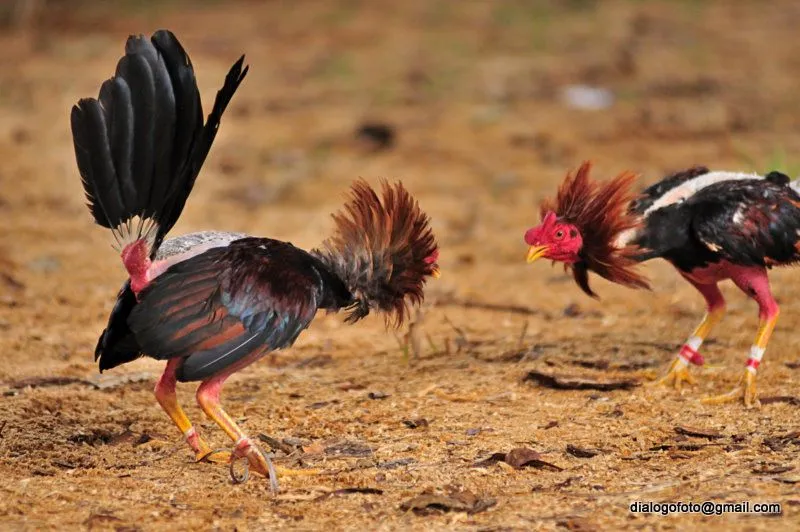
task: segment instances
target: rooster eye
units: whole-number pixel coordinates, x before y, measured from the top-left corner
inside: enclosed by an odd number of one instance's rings
[[[562,230],[558,230],[555,234],[556,239],[562,239],[564,236],[564,231]]]

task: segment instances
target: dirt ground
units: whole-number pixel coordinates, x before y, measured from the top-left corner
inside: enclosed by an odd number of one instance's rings
[[[762,408],[702,405],[699,398],[735,385],[757,326],[756,305],[728,285],[729,313],[704,351],[709,364],[692,370],[699,383],[681,392],[647,385],[664,370],[703,312],[702,298],[664,262],[644,265],[654,291],[633,291],[593,278],[599,302],[584,296],[559,267],[525,264],[522,235],[538,218],[537,202],[553,192],[565,171],[590,158],[605,177],[628,168],[642,174],[642,184],[696,163],[719,169],[798,172],[790,156],[800,148],[800,65],[796,39],[800,8],[796,2],[455,2],[422,0],[339,2],[203,2],[191,9],[176,1],[117,9],[52,2],[29,26],[0,29],[0,525],[5,530],[79,529],[116,530],[218,529],[389,530],[675,529],[691,525],[730,530],[793,529],[800,520],[800,424],[798,418],[800,275],[790,270],[774,271],[771,279],[783,313],[759,376]],[[277,439],[276,464],[319,472],[311,476],[284,476],[277,497],[262,477],[234,486],[225,466],[198,464],[151,394],[162,365],[147,358],[99,375],[91,355],[125,274],[106,231],[93,225],[84,203],[69,132],[69,107],[111,75],[128,33],[149,33],[164,26],[175,31],[192,57],[207,110],[228,66],[244,52],[252,70],[236,96],[175,234],[209,228],[243,231],[313,247],[324,238],[352,179],[402,178],[431,216],[441,247],[442,278],[430,284],[415,328],[416,354],[400,348],[408,329],[387,332],[378,316],[348,327],[339,316],[320,316],[294,347],[237,374],[225,388],[224,405],[249,433]],[[632,501],[781,502],[782,516],[634,515]],[[525,378],[531,372],[596,381],[633,381],[641,386],[616,390],[558,390]],[[614,93],[613,105],[602,110],[575,109],[562,95],[571,84],[601,87]],[[368,120],[389,123],[398,133],[394,147],[376,152],[354,139],[357,127]],[[180,399],[205,436],[221,448],[232,444],[195,406],[192,385],[181,385]],[[516,447],[536,451],[517,469],[501,458]],[[409,510],[409,500],[436,502],[451,509]]]

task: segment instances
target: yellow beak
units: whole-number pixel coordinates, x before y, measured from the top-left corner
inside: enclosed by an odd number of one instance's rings
[[[550,246],[544,245],[538,246],[531,246],[528,251],[526,259],[527,263],[531,263],[537,260],[543,256],[548,250]]]
[[[439,267],[437,267],[439,266],[435,267],[431,273],[431,275],[434,279],[438,279],[441,277],[441,273]]]

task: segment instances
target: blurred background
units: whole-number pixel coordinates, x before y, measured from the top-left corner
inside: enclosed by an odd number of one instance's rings
[[[500,346],[542,346],[538,354],[559,345],[612,358],[620,349],[648,358],[652,371],[662,370],[703,312],[703,300],[667,263],[646,264],[654,292],[631,291],[596,278],[591,281],[602,301],[586,298],[560,268],[525,264],[524,230],[538,222],[538,201],[554,192],[565,173],[589,158],[599,178],[627,170],[638,172],[642,187],[670,172],[701,164],[724,170],[800,173],[800,59],[797,36],[800,8],[797,1],[609,0],[371,0],[160,1],[6,0],[0,2],[0,350],[3,354],[0,378],[4,383],[45,373],[83,379],[97,374],[91,355],[125,274],[106,231],[92,225],[82,195],[69,128],[69,109],[80,97],[95,96],[101,83],[113,74],[127,35],[172,29],[192,58],[206,112],[230,65],[244,52],[252,68],[224,117],[220,133],[174,234],[213,228],[281,238],[307,248],[320,244],[331,228],[329,214],[340,207],[352,179],[402,179],[430,215],[441,246],[442,279],[428,285],[423,352],[447,354],[418,378],[450,383],[467,391],[517,382],[516,366],[477,366],[474,358],[447,358],[473,345],[497,355]],[[405,332],[386,334],[379,318],[348,328],[334,316],[319,318],[288,356],[336,355],[323,369],[300,369],[274,384],[307,394],[306,402],[326,400],[330,386],[308,393],[311,380],[390,378],[403,371],[397,343]],[[777,394],[794,394],[792,367],[800,339],[791,332],[800,314],[798,273],[781,269],[770,276],[783,311],[760,384]],[[756,328],[756,305],[728,286],[729,312],[716,343],[708,343],[707,358],[727,366],[732,384]],[[173,430],[154,404],[147,383],[121,393],[88,392],[75,402],[53,408],[87,424],[95,402],[128,409],[129,419],[147,419],[168,435]],[[527,398],[513,427],[536,427],[550,405],[535,392],[515,390]],[[39,416],[37,400],[22,397],[0,403],[13,416]],[[236,382],[273,382],[267,369],[251,369]],[[158,372],[160,364],[143,360],[118,370]],[[250,411],[253,420],[280,424],[264,406]],[[346,391],[342,395],[341,418],[350,420]],[[243,384],[231,394],[257,393]],[[281,395],[285,410],[298,401]],[[708,384],[721,391],[725,379]]]
[[[240,230],[316,245],[329,229],[327,213],[338,207],[349,184],[356,177],[404,179],[431,215],[442,245],[446,276],[439,288],[477,297],[487,287],[517,303],[527,299],[517,286],[554,278],[543,267],[527,268],[521,263],[523,230],[538,220],[537,201],[552,193],[565,172],[586,159],[595,160],[598,177],[628,169],[640,173],[642,186],[672,171],[699,164],[721,169],[765,172],[774,168],[796,176],[800,125],[796,80],[800,64],[794,34],[800,15],[797,2],[616,1],[566,0],[429,1],[166,1],[6,0],[0,10],[0,207],[6,230],[0,239],[7,261],[27,263],[39,256],[29,246],[84,246],[93,250],[94,267],[117,267],[116,258],[100,247],[108,236],[86,223],[68,125],[69,108],[78,98],[96,94],[100,83],[112,74],[127,35],[169,27],[179,36],[193,59],[206,109],[230,64],[244,52],[252,69],[225,118],[221,133],[177,232],[209,227]]]
[[[193,59],[206,111],[230,64],[244,52],[252,69],[224,118],[222,129],[175,234],[209,228],[234,230],[289,240],[307,248],[318,244],[330,230],[329,214],[339,207],[353,178],[404,180],[429,214],[442,248],[443,279],[428,288],[429,301],[441,305],[470,302],[490,308],[519,307],[557,317],[577,304],[595,313],[585,329],[531,320],[528,335],[550,339],[594,333],[594,328],[636,326],[640,309],[667,308],[650,319],[650,330],[673,339],[690,330],[702,308],[700,298],[664,263],[646,264],[656,294],[635,292],[595,279],[604,302],[586,299],[560,270],[524,263],[523,231],[538,221],[538,201],[554,192],[564,173],[590,158],[600,178],[628,169],[640,173],[642,187],[667,173],[701,163],[719,169],[798,174],[800,61],[795,36],[800,10],[797,2],[613,1],[568,0],[428,1],[147,1],[15,0],[2,3],[0,43],[0,295],[0,324],[15,349],[38,348],[30,330],[13,326],[35,322],[33,336],[48,339],[85,365],[123,275],[107,233],[93,226],[84,206],[68,125],[69,108],[81,97],[96,95],[100,84],[112,74],[128,34],[173,29]],[[516,313],[469,314],[461,325],[491,336],[499,323],[517,330]],[[377,320],[353,335],[366,346],[392,346]],[[773,276],[782,303],[791,305],[792,272],[782,269]],[[733,319],[751,320],[750,301],[733,296]],[[735,329],[734,339],[745,344],[751,333],[746,325]],[[448,328],[441,313],[435,313],[428,326]],[[320,341],[313,329],[306,337],[311,344]],[[31,363],[22,356],[10,365]]]

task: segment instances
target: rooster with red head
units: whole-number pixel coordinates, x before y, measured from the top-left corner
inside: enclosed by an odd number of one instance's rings
[[[232,67],[205,123],[191,60],[173,34],[162,29],[150,38],[130,36],[114,77],[102,84],[99,97],[82,99],[73,107],[71,118],[76,159],[91,212],[97,224],[112,230],[128,275],[94,354],[102,372],[145,355],[166,362],[166,369],[154,388],[156,399],[182,433],[199,461],[229,462],[236,481],[233,465],[241,457],[250,468],[268,477],[277,490],[276,474],[270,460],[220,407],[220,391],[226,378],[272,351],[290,347],[319,311],[348,310],[347,322],[355,322],[375,309],[399,326],[408,315],[409,305],[421,303],[426,278],[438,276],[438,249],[426,215],[402,184],[384,184],[380,195],[364,182],[356,182],[344,211],[334,216],[335,234],[318,249],[307,252],[287,242],[220,231],[207,231],[164,239],[178,219],[219,128],[221,116],[247,72],[241,57]],[[195,396],[200,407],[235,442],[232,452],[215,452],[201,437],[176,400],[176,382],[201,381]]]
[[[680,388],[683,383],[695,381],[688,371],[690,363],[702,365],[704,361],[699,352],[702,343],[724,315],[725,301],[718,287],[719,282],[729,279],[758,304],[760,325],[746,364],[746,370],[739,385],[730,393],[705,399],[709,404],[743,399],[746,406],[757,405],[756,374],[779,313],[778,306],[770,290],[767,270],[774,266],[789,265],[800,261],[800,197],[787,176],[775,171],[765,175],[710,171],[704,167],[696,167],[669,176],[638,194],[631,191],[635,176],[626,172],[607,182],[594,181],[590,176],[590,163],[584,163],[575,174],[568,174],[554,200],[544,202],[541,209],[542,223],[526,232],[525,241],[529,246],[528,263],[544,258],[564,263],[572,271],[577,284],[588,294],[596,298],[588,283],[588,272],[592,271],[613,282],[634,288],[648,288],[648,282],[635,270],[638,263],[655,258],[663,258],[673,264],[680,274],[702,294],[707,304],[706,316],[684,344],[661,382]]]

